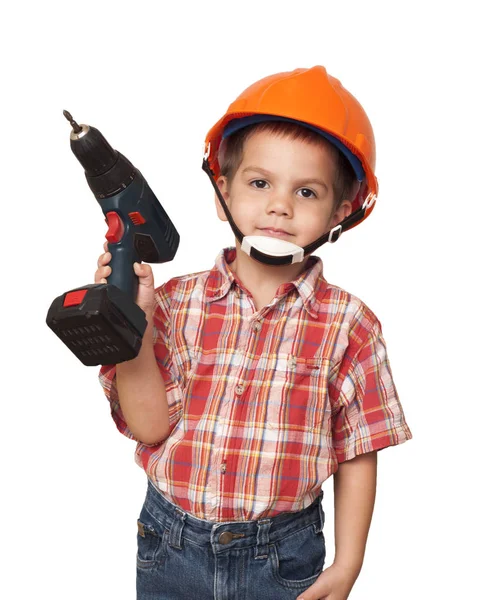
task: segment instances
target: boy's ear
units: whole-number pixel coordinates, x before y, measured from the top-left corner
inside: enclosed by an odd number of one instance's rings
[[[229,207],[229,201],[228,184],[226,176],[220,176],[217,181],[217,184],[224,199]],[[223,209],[216,193],[215,194],[215,202],[217,214],[219,219],[223,221],[228,221],[228,220]]]
[[[344,200],[338,210],[333,214],[332,221],[330,225],[330,229],[331,229],[341,222],[352,213],[352,204],[349,200]]]

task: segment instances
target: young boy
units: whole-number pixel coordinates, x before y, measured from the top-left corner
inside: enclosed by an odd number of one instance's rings
[[[155,290],[151,266],[134,264],[139,281],[137,302],[147,314],[148,326],[138,358],[101,369],[100,380],[111,405],[112,416],[120,432],[137,442],[136,461],[148,475],[148,492],[138,521],[137,592],[138,599],[294,600],[347,599],[361,568],[374,504],[378,450],[412,438],[394,385],[379,321],[362,301],[323,279],[321,259],[310,253],[368,217],[376,199],[375,146],[371,125],[360,104],[321,66],[266,77],[244,91],[207,135],[204,168],[215,188],[218,218],[229,222],[236,237],[235,246],[221,250],[211,270],[174,278]],[[324,571],[325,551],[322,483],[333,474],[334,478],[335,521],[335,555],[333,564]],[[109,252],[100,256],[94,282],[104,281],[111,271]]]

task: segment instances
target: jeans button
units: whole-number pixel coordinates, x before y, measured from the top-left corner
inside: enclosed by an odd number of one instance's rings
[[[231,542],[233,538],[233,536],[232,532],[228,531],[226,531],[222,533],[219,538],[219,543],[223,544],[227,544]]]

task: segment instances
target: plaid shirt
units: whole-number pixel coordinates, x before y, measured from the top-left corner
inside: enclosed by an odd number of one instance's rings
[[[137,442],[135,461],[167,499],[195,517],[212,521],[246,521],[304,509],[318,496],[323,482],[337,470],[338,464],[357,455],[404,442],[412,437],[396,392],[379,321],[361,300],[323,279],[323,263],[318,256],[309,257],[305,271],[294,281],[280,285],[272,302],[256,312],[249,293],[229,267],[237,251],[232,247],[221,251],[212,270],[174,278],[156,289],[154,324],[155,355],[163,378],[169,404],[170,434],[165,441],[153,446],[139,442],[127,427],[120,408],[115,383],[115,366],[103,366],[98,377],[110,402],[112,416],[120,432]]]

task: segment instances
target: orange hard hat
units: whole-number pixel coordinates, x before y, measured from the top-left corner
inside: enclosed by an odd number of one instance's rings
[[[348,228],[355,226],[365,219],[372,211],[378,192],[378,183],[374,173],[375,167],[375,141],[371,124],[363,108],[353,95],[342,86],[339,80],[327,74],[326,70],[322,65],[306,69],[300,68],[290,72],[277,73],[257,81],[245,90],[232,102],[223,116],[209,131],[205,140],[205,158],[215,179],[221,174],[217,157],[220,144],[227,130],[233,131],[238,128],[234,120],[240,120],[241,126],[247,123],[271,119],[296,121],[323,134],[340,149],[352,165],[358,178],[362,183],[353,204],[353,212],[365,208]],[[363,178],[357,174],[363,173]],[[252,120],[246,118],[253,116]]]

